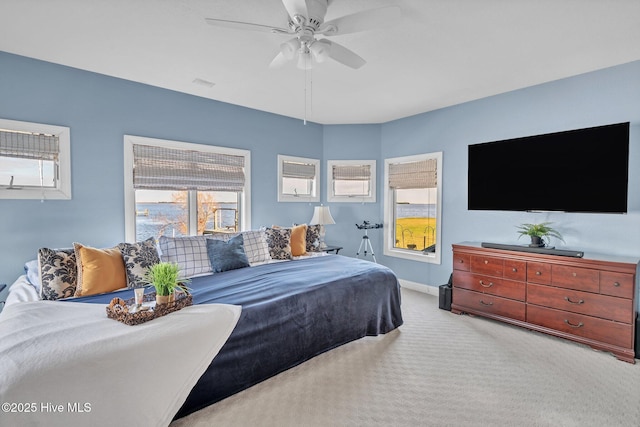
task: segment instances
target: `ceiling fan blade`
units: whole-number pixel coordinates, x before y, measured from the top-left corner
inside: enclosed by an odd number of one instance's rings
[[[269,68],[274,69],[280,68],[286,64],[289,61],[282,52],[279,52],[274,58],[269,65]]]
[[[295,16],[299,15],[304,17],[308,17],[308,11],[307,7],[306,0],[282,0],[283,4],[292,20]]]
[[[348,15],[325,22],[316,33],[330,36],[346,34],[363,31],[372,30],[392,25],[399,21],[402,16],[401,8],[397,6],[390,6],[380,8],[367,10]]]
[[[330,41],[326,39],[321,39],[320,41],[326,44],[330,45],[328,52],[329,57],[345,65],[354,69],[357,69],[361,67],[366,64],[366,61],[354,52],[339,44]]]
[[[234,29],[241,30],[247,30],[265,32],[275,33],[282,34],[291,34],[290,30],[276,27],[244,22],[224,20],[218,19],[209,18],[205,18],[207,23],[214,26]]]

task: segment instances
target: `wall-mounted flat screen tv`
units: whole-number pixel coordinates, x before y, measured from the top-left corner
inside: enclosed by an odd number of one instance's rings
[[[468,210],[531,211],[552,211],[598,213],[627,213],[629,146],[629,122],[576,130],[469,145],[468,150]]]

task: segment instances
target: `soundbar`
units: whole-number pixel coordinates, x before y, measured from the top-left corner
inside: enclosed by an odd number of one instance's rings
[[[546,247],[532,247],[524,245],[516,245],[493,243],[482,242],[481,246],[485,248],[499,249],[534,253],[564,256],[582,258],[585,252],[573,250],[558,249]]]

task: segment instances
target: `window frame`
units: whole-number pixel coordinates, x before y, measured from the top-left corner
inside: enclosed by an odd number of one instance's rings
[[[385,182],[383,208],[384,212],[384,243],[383,251],[384,255],[399,258],[415,261],[436,264],[441,264],[442,252],[442,236],[441,232],[442,216],[442,166],[443,152],[428,153],[391,158],[384,159],[384,178]],[[395,190],[389,187],[389,164],[423,161],[429,159],[436,159],[437,180],[436,189],[437,193],[436,222],[436,249],[434,253],[427,253],[394,247],[395,237],[394,218],[395,204]]]
[[[377,190],[376,183],[377,172],[376,171],[376,160],[327,160],[327,202],[360,203],[375,203]],[[366,165],[370,166],[370,176],[369,180],[370,186],[370,196],[365,196],[355,195],[351,196],[335,195],[334,190],[333,167],[336,166],[352,166],[350,165],[357,166]]]
[[[3,119],[0,118],[0,128],[9,130],[34,133],[40,133],[54,135],[58,137],[59,148],[58,161],[54,173],[57,173],[56,187],[35,187],[23,188],[19,190],[10,190],[6,186],[0,187],[0,199],[11,199],[68,200],[72,199],[71,184],[70,129],[69,127]]]
[[[245,160],[244,170],[245,178],[244,191],[238,196],[238,206],[240,210],[239,227],[240,231],[251,230],[251,152],[247,150],[203,144],[153,138],[130,135],[124,135],[124,192],[125,224],[125,238],[127,242],[136,242],[136,214],[135,189],[133,185],[133,171],[134,161],[133,148],[134,144],[146,145],[177,149],[201,151],[239,156],[243,156]],[[197,199],[195,190],[189,190],[187,201],[189,212],[195,212],[195,215],[189,215],[189,234],[194,236],[194,229],[197,233]]]
[[[319,186],[321,175],[320,164],[320,160],[316,159],[293,156],[279,154],[277,157],[278,167],[277,171],[278,177],[278,184],[277,189],[278,193],[277,198],[277,202],[320,202],[320,186]],[[314,164],[315,170],[315,176],[312,182],[313,187],[315,191],[310,195],[292,195],[283,193],[283,171],[285,162]]]

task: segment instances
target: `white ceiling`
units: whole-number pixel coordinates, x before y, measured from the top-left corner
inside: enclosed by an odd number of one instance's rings
[[[281,0],[0,0],[0,50],[265,111],[324,124],[380,123],[508,91],[640,59],[640,0],[334,0],[329,6],[326,20],[376,7],[398,4],[403,10],[403,20],[391,27],[331,38],[368,60],[364,67],[354,70],[333,61],[323,62],[307,74],[293,65],[276,70],[268,67],[280,44],[289,38],[274,34],[213,27],[205,22],[206,17],[250,22],[285,27],[287,15]],[[216,83],[212,88],[193,83],[194,78]]]

